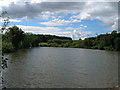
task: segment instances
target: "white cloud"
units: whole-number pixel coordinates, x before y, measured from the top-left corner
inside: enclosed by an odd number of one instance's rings
[[[72,18],[76,18],[81,20],[86,19],[91,19],[91,18],[90,14],[89,14],[85,12],[81,12],[80,14],[72,17]]]
[[[73,32],[69,32],[61,31],[62,29],[54,27],[42,27],[30,26],[16,25],[23,30],[23,31],[31,33],[44,34],[56,35],[61,36],[71,37],[72,33]]]
[[[53,32],[55,33],[51,33],[51,34],[60,36],[71,37],[72,33],[73,32]]]
[[[80,13],[80,14],[70,17],[72,18],[76,18],[81,20],[86,19],[92,20],[95,19],[101,20],[104,24],[111,25],[111,27],[114,27],[111,29],[116,29],[117,26],[115,26],[117,22],[118,18],[117,20],[118,14],[118,5],[117,7],[118,4],[114,2],[115,3],[111,2],[112,3],[108,2],[110,3],[106,2],[98,2],[100,3],[96,2],[86,2],[84,6],[84,7]]]
[[[59,19],[55,19],[47,22],[42,22],[38,23],[41,24],[49,26],[54,26],[67,25],[69,22],[70,24],[70,21],[62,19],[63,20]]]
[[[48,20],[51,18],[54,18],[52,19],[56,18],[56,13],[54,12],[47,11],[43,11],[43,13],[42,11],[40,15],[37,15],[41,18],[39,19]]]
[[[10,22],[21,22],[21,20],[13,19],[9,19]],[[1,18],[0,21],[0,22],[4,22],[5,18]]]
[[[8,20],[11,22],[21,22],[21,20],[13,19]]]
[[[93,35],[93,33],[89,31],[82,31],[81,33],[81,37],[85,37]]]
[[[42,22],[38,23],[41,24],[49,26],[57,26],[66,25],[70,23],[82,22],[80,21],[82,20],[76,20],[78,19],[73,20],[69,20],[59,19],[53,19],[53,20],[46,22]]]
[[[70,1],[66,0],[50,0],[52,1],[48,0],[0,0],[0,4],[5,6],[10,4],[12,2],[16,3],[21,2],[28,2],[35,3],[48,2],[119,2],[119,0],[85,0],[87,1],[81,0],[68,0]]]
[[[75,1],[71,2],[66,2],[68,3],[63,2],[59,3],[60,2],[51,2],[53,3],[47,2],[41,2],[44,1],[48,1],[46,0],[2,0],[4,1],[0,1],[0,5],[3,10],[7,10],[9,15],[14,18],[22,18],[27,17],[27,19],[32,18],[40,18],[45,20],[52,19],[54,19],[53,20],[46,22],[41,22],[39,23],[44,25],[51,26],[58,26],[65,25],[78,22],[82,22],[85,19],[89,19],[91,20],[96,19],[101,20],[104,24],[111,25],[111,29],[116,29],[118,25],[117,20],[118,10],[117,3],[113,2],[115,3],[108,2],[108,0],[105,2],[97,2],[94,0],[93,1],[95,2],[86,2],[76,3]],[[24,26],[21,25],[22,28],[27,31],[37,33],[43,33],[64,34],[68,32],[59,32],[60,28],[54,27],[44,27]],[[77,13],[81,13],[79,14],[74,16],[68,20],[64,20],[64,16],[68,14],[69,13],[75,14]],[[85,25],[80,25],[80,27],[79,28],[75,28],[77,30],[81,30],[88,27]],[[73,29],[73,30],[75,29],[71,27],[67,27],[69,28],[65,28],[64,30],[68,30]],[[20,20],[14,19],[13,22],[20,22]],[[85,32],[84,31],[83,36],[87,34],[91,32]],[[57,14],[59,14],[62,16],[57,16]],[[14,1],[16,3],[10,3]],[[8,1],[7,2],[7,3],[4,2]],[[58,1],[60,0],[55,0]],[[18,3],[19,2],[21,3]],[[2,4],[4,5],[1,5]]]
[[[112,26],[113,31],[114,30],[118,30],[118,21],[116,21],[116,23],[115,21],[113,25]]]
[[[72,39],[74,39],[78,38],[78,39],[82,38],[83,39],[91,35],[93,35],[93,33],[89,31],[79,31],[75,29],[72,33]]]
[[[64,16],[64,14],[80,12],[80,14],[76,16],[72,16],[75,18],[82,19],[80,20],[87,19],[96,19],[100,18],[104,23],[105,20],[104,19],[110,20],[108,19],[112,18],[113,18],[113,19],[117,17],[117,13],[118,9],[117,7],[117,3],[113,2],[88,2],[89,0],[88,1],[83,3],[81,1],[80,3],[76,2],[77,3],[73,2],[60,2],[62,3],[58,2],[41,2],[44,1],[48,1],[46,0],[21,0],[23,1],[17,0],[11,0],[9,1],[7,0],[8,3],[6,4],[9,6],[5,7],[2,7],[2,9],[8,11],[8,12],[11,17],[15,17],[20,18],[27,16],[28,18],[32,18],[39,17],[43,19],[47,19],[53,17],[51,18],[55,18],[57,13],[59,14],[63,14]],[[6,3],[6,0],[3,0],[2,3]],[[16,3],[11,3],[11,2],[15,2]],[[22,2],[23,3],[18,3],[18,2]]]
[[[17,26],[23,30],[23,31],[33,33],[44,34],[48,34],[61,36],[72,37],[73,33],[75,37],[76,38],[81,37],[81,38],[85,37],[89,34],[90,35],[92,35],[92,32],[87,31],[83,31],[77,30],[77,28],[68,27],[68,28],[63,29],[55,27],[42,27],[30,26],[16,25]],[[64,31],[65,29],[68,30],[68,29],[72,29],[75,31],[72,32],[68,31]],[[81,36],[78,36],[79,35]]]
[[[84,28],[87,28],[89,26],[84,26]]]
[[[75,19],[74,19],[70,21],[72,22],[70,23],[74,23],[81,22],[81,20]]]
[[[39,33],[48,33],[57,32],[62,29],[55,27],[43,27],[31,26],[27,26],[19,25],[15,25],[19,27],[26,32]]]
[[[87,28],[87,26],[82,24],[79,25],[82,27]]]
[[[72,30],[76,29],[72,27],[68,27],[63,30]]]

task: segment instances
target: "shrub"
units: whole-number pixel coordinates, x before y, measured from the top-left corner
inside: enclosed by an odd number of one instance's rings
[[[39,46],[44,47],[48,47],[51,46],[47,43],[39,43]]]
[[[7,52],[11,52],[15,51],[15,49],[13,45],[11,44],[13,43],[7,42],[2,42],[2,52],[7,53],[5,52],[9,53]]]
[[[113,50],[115,49],[111,46],[107,46],[103,48],[106,50]]]
[[[120,51],[120,37],[119,37],[115,39],[114,44],[115,44],[114,47],[116,51]]]

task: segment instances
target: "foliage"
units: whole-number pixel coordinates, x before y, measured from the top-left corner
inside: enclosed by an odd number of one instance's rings
[[[16,50],[15,49],[11,42],[2,42],[2,47],[3,45],[2,49],[4,53],[12,52]]]
[[[114,47],[116,51],[120,51],[120,37],[119,37],[117,38],[116,38],[114,42],[115,46],[116,47]]]
[[[44,47],[49,47],[51,45],[47,43],[39,43],[39,46]]]
[[[66,43],[66,42],[71,40],[71,38],[67,37],[61,37],[53,35],[48,35],[36,34],[28,33],[24,33],[24,31],[18,27],[16,26],[12,26],[14,27],[10,27],[6,33],[2,36],[2,41],[4,42],[3,45],[2,50],[3,48],[3,52],[9,52],[22,48],[36,47],[41,46],[46,46],[57,47],[62,45],[62,43]]]
[[[10,21],[9,22],[10,17],[6,17],[4,20],[4,22],[1,29],[1,33],[3,33],[3,32],[6,28],[8,25]],[[7,11],[3,11],[0,15],[0,19],[1,18],[6,14],[7,14]]]
[[[15,48],[16,49],[20,48],[19,47],[20,42],[22,41],[24,37],[24,33],[21,29],[16,26],[12,26],[14,27],[10,27],[8,30],[10,31],[6,33],[8,34],[8,35],[11,41],[11,42]]]
[[[26,33],[16,26],[14,26],[10,28],[9,29],[5,34],[4,36],[3,34],[3,50],[4,52],[8,52],[16,50],[20,48],[36,47],[40,46],[41,47],[64,47],[69,48],[67,47],[74,48],[87,48],[92,49],[109,50],[113,50],[120,51],[120,33],[118,33],[115,31],[114,31],[110,34],[103,34],[99,35],[96,37],[85,38],[84,40],[72,40],[71,38],[67,37],[61,37],[53,35],[46,35],[38,34]]]
[[[86,38],[83,43],[83,47],[86,48],[91,48],[92,46],[92,40],[91,40],[88,38]]]

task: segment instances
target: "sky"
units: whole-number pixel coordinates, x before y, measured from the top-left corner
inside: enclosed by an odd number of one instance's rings
[[[9,16],[11,17],[9,25],[9,27],[15,25],[22,29],[23,31],[38,34],[48,34],[61,36],[65,36],[70,37],[74,39],[84,38],[94,36],[101,34],[108,33],[112,32],[114,30],[118,30],[118,0],[109,0],[103,0],[99,1],[93,0],[88,0],[85,2],[82,1],[84,0],[69,0],[69,2],[65,0],[52,0],[52,2],[51,2],[47,0],[0,0],[0,12],[5,11],[6,11],[9,13],[5,16]],[[4,18],[1,18],[0,23],[2,26],[3,20]]]

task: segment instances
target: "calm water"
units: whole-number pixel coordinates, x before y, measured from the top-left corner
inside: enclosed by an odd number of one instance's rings
[[[120,52],[105,51],[99,50],[82,49],[74,48],[62,48],[42,47],[38,47],[36,48],[35,48],[20,50],[16,52],[8,54],[7,56],[9,59],[8,66],[10,67],[4,71],[4,77],[6,86],[12,88],[39,88],[88,88],[96,88],[96,87],[100,88],[104,88],[113,86],[117,85],[118,81],[118,57],[120,54]]]

